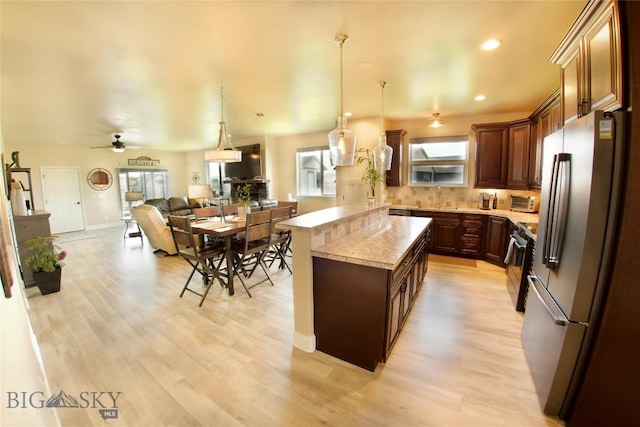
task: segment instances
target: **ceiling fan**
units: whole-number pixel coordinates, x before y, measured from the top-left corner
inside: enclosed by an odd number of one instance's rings
[[[106,146],[94,147],[90,147],[91,149],[102,148],[111,148],[113,152],[120,153],[124,152],[126,148],[127,149],[132,149],[134,150],[143,148],[141,146],[125,145],[125,143],[121,142],[120,139],[121,135],[115,133],[114,138],[115,136],[115,141],[112,142],[111,145]]]

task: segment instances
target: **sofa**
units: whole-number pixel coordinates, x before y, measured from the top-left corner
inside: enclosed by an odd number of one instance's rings
[[[193,209],[201,206],[196,200],[187,198],[185,195],[181,197],[171,197],[167,199],[163,198],[151,199],[146,200],[144,204],[155,206],[165,219],[170,215],[175,215],[184,216],[193,214]]]

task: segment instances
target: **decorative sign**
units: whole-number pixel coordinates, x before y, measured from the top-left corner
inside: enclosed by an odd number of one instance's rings
[[[141,156],[135,159],[128,159],[128,165],[133,166],[157,166],[161,165],[159,160],[154,160],[146,156]]]

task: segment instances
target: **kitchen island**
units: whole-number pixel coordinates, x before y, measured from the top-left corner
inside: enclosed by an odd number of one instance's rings
[[[318,349],[373,371],[379,361],[384,361],[396,339],[424,277],[427,263],[426,252],[430,218],[389,217],[389,204],[375,206],[348,206],[326,209],[299,216],[277,224],[278,228],[291,230],[294,250],[293,260],[294,314],[294,346],[308,352]],[[359,348],[361,344],[364,349],[362,355],[354,357],[349,349]]]

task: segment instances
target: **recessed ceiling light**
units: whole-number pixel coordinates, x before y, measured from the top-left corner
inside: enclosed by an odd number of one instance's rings
[[[373,65],[373,63],[369,62],[363,62],[361,63],[360,64],[360,68],[367,69],[367,68],[371,68]]]
[[[497,48],[501,45],[501,41],[494,39],[490,39],[486,41],[481,45],[481,49],[487,51],[493,50]]]
[[[352,113],[350,112],[344,112],[344,116],[347,117],[351,117],[352,115]]]
[[[474,99],[474,100],[479,101],[484,101],[486,98],[486,96],[480,94],[480,95],[475,96]]]

